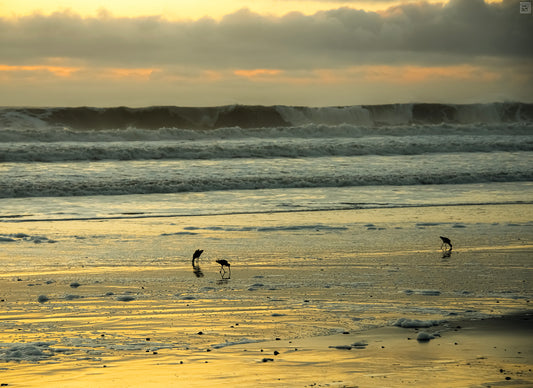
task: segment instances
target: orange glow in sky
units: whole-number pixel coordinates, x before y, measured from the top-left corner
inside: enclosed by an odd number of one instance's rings
[[[0,0],[0,105],[136,105],[171,104],[194,105],[223,105],[228,103],[338,105],[424,101],[468,102],[510,100],[533,101],[533,66],[530,45],[531,15],[520,15],[517,0],[379,0],[112,0]]]
[[[254,69],[250,70],[235,70],[234,73],[236,75],[249,78],[254,78],[266,76],[275,76],[281,74],[282,72],[281,70],[273,69]]]
[[[0,64],[0,73],[5,72],[26,72],[30,73],[41,72],[48,72],[58,77],[69,77],[75,72],[80,70],[82,68],[76,67],[50,66],[42,65],[22,66],[18,66],[4,65]]]

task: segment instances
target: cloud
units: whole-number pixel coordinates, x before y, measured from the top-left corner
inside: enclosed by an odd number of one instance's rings
[[[170,21],[160,17],[116,18],[104,13],[97,17],[84,18],[69,11],[55,13],[47,16],[38,14],[11,19],[7,18],[0,19],[0,63],[8,65],[32,65],[44,63],[52,58],[61,58],[71,66],[108,66],[142,68],[173,66],[192,66],[204,69],[303,69],[374,64],[460,64],[486,57],[496,57],[514,60],[532,60],[533,52],[530,40],[532,29],[531,18],[526,18],[518,12],[518,1],[488,4],[481,0],[453,0],[446,4],[410,3],[393,7],[381,13],[367,12],[350,8],[341,8],[308,15],[291,13],[281,17],[265,16],[244,9],[228,15],[217,21],[207,18],[194,21]]]
[[[504,71],[464,65],[446,67],[384,66],[358,66],[340,69],[323,69],[284,71],[276,76],[241,77],[230,71],[210,72],[198,70],[186,72],[162,70],[151,75],[149,79],[125,78],[110,78],[104,68],[84,75],[82,71],[71,76],[42,80],[42,74],[37,77],[3,81],[0,73],[1,88],[0,105],[9,106],[124,106],[174,105],[191,106],[208,106],[238,103],[244,104],[333,106],[340,105],[421,102],[466,103],[507,100],[532,101],[531,90],[524,86],[524,74],[513,68]],[[528,77],[530,83],[532,78],[531,70]],[[470,78],[472,72],[475,78]]]
[[[266,77],[273,76],[277,76],[281,74],[282,72],[281,70],[273,69],[253,69],[249,70],[235,70],[234,73],[235,75],[248,78],[251,79],[263,79]]]
[[[70,11],[0,19],[0,105],[150,105],[155,104],[216,105],[234,103],[331,105],[406,102],[412,101],[469,102],[508,99],[531,101],[533,97],[533,48],[531,44],[532,20],[530,15],[520,15],[517,0],[489,3],[480,0],[453,0],[447,3],[407,2],[376,13],[345,7],[323,11],[310,15],[294,12],[282,16],[264,15],[243,9],[216,20],[211,18],[183,21],[168,20],[160,16],[124,18],[102,11],[95,17],[83,17]]]
[[[39,65],[35,66],[18,66],[0,65],[0,73],[10,73],[27,74],[44,73],[42,72],[50,73],[56,76],[61,77],[70,77],[74,73],[80,70],[80,68],[71,67]]]
[[[396,3],[400,2],[404,3],[411,2],[418,2],[421,0],[365,0],[290,0],[288,1],[295,2],[305,2],[328,3],[332,3],[343,4],[341,3],[357,4],[373,2],[378,3]]]

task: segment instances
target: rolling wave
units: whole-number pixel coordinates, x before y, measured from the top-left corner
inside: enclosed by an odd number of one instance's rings
[[[254,106],[236,105],[216,107],[190,107],[160,106],[140,108],[117,107],[109,108],[80,107],[74,108],[0,108],[0,128],[9,129],[53,127],[63,127],[76,130],[96,130],[137,128],[144,129],[176,128],[198,130],[235,127],[244,129],[257,128],[279,128],[314,124],[319,125],[336,125],[347,124],[359,126],[404,125],[408,124],[475,123],[533,122],[533,104],[524,103],[460,104],[436,104],[418,103],[412,104],[367,105],[316,108],[312,107],[274,106]]]
[[[479,135],[427,136],[421,136],[346,138],[296,138],[221,140],[212,141],[204,140],[197,141],[107,142],[92,142],[86,143],[76,142],[0,143],[0,162],[53,162],[72,161],[178,159],[190,160],[199,159],[268,158],[286,157],[295,158],[334,156],[389,155],[414,155],[430,153],[456,153],[533,151],[533,136],[517,135],[513,136],[493,135],[483,136]]]
[[[135,128],[91,130],[76,130],[65,127],[44,127],[40,128],[20,126],[16,128],[6,127],[0,129],[0,143],[25,143],[90,142],[129,142],[184,141],[252,139],[333,138],[397,137],[408,136],[495,136],[499,135],[510,136],[533,135],[533,121],[531,122],[510,123],[444,124],[368,126],[348,124],[333,125],[317,124],[309,124],[287,127],[257,128],[248,128],[230,127],[207,130],[196,130],[176,128],[161,128],[152,130]]]
[[[162,107],[135,108],[0,108],[0,198],[145,194],[270,189],[460,184],[533,181],[531,162],[533,151],[533,104],[515,103],[496,103],[471,105],[409,104],[317,108],[280,106],[231,106],[204,108]]]
[[[427,174],[423,175],[415,174],[390,175],[385,177],[380,175],[354,176],[345,175],[339,176],[303,176],[286,178],[280,177],[249,176],[244,178],[224,179],[172,179],[162,180],[138,179],[105,181],[93,180],[82,182],[74,182],[70,180],[34,182],[20,182],[15,186],[8,186],[0,185],[0,198],[46,197],[84,196],[150,194],[174,193],[240,190],[341,187],[376,186],[392,185],[399,186],[484,183],[493,182],[520,182],[533,181],[533,172],[517,171],[490,171],[473,175],[469,173]]]
[[[411,156],[369,156],[310,158],[245,159],[199,160],[192,162],[185,160],[151,161],[105,161],[90,163],[83,162],[53,163],[39,170],[33,163],[4,163],[7,173],[0,182],[0,198],[62,196],[114,195],[270,189],[363,186],[390,186],[458,184],[497,182],[516,182],[533,181],[533,171],[530,163],[533,152],[499,153],[429,154]]]

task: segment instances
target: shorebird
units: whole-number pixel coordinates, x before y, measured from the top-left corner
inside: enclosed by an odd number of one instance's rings
[[[197,249],[194,253],[193,255],[192,262],[193,268],[195,264],[195,259],[197,262],[203,252],[203,250],[201,250]]]
[[[452,249],[452,244],[450,239],[446,237],[440,236],[441,241],[442,239],[441,249],[449,249],[446,247],[449,247],[450,252]]]
[[[219,259],[215,261],[222,266],[220,271],[222,278],[226,272],[225,268],[223,267],[228,267],[229,273],[229,277],[227,278],[231,277],[231,268],[230,264],[227,260],[223,259]]]

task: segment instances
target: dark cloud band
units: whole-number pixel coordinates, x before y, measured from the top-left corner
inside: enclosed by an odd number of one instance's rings
[[[263,16],[244,9],[226,16],[219,21],[207,18],[194,21],[168,21],[161,17],[117,18],[104,14],[100,17],[84,18],[71,12],[54,13],[48,16],[36,14],[15,19],[0,19],[0,62],[6,64],[21,64],[38,63],[55,58],[97,66],[147,67],[168,66],[194,66],[198,68],[270,68],[297,69],[328,68],[362,64],[398,64],[402,63],[435,64],[467,62],[487,57],[531,61],[533,57],[533,47],[530,42],[533,25],[532,19],[519,13],[519,1],[507,0],[500,3],[486,3],[482,0],[453,0],[446,4],[412,3],[390,8],[384,13],[367,12],[346,7],[317,13],[309,16],[293,12],[282,17]]]

